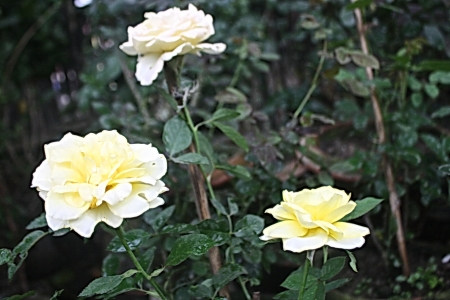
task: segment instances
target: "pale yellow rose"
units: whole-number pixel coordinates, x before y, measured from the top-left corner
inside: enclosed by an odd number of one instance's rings
[[[168,190],[160,179],[167,172],[167,163],[166,158],[150,145],[140,144],[129,144],[126,138],[115,131],[103,131],[97,134],[90,133],[84,137],[77,136],[70,133],[66,134],[61,140],[44,146],[46,158],[33,174],[32,186],[38,189],[40,197],[45,201],[46,218],[49,227],[55,231],[62,228],[71,228],[83,237],[90,237],[97,223],[104,222],[114,228],[120,226],[124,218],[130,218],[139,216],[149,209],[161,205],[165,202],[157,195]]]
[[[159,13],[148,12],[143,15],[147,19],[134,27],[128,27],[128,41],[120,45],[120,49],[129,55],[138,55],[138,60],[136,70],[136,76],[141,85],[151,85],[163,68],[164,62],[169,60],[178,55],[183,55],[189,53],[200,55],[201,51],[211,54],[220,54],[225,50],[226,45],[222,43],[211,44],[202,42],[214,34],[213,19],[210,15],[205,15],[204,11],[198,10],[194,5],[190,4],[187,10],[181,10],[175,7]]]
[[[355,209],[356,203],[350,200],[350,196],[343,191],[328,186],[310,190],[308,188],[298,192],[283,191],[283,201],[274,207],[266,210],[266,213],[272,214],[274,218],[281,221],[264,229],[263,234],[260,238],[267,241],[268,240],[281,238],[283,243],[283,249],[288,251],[297,252],[301,252],[320,248],[325,245],[335,248],[346,249],[354,249],[362,246],[365,241],[363,237],[370,233],[368,228],[361,226],[345,222],[338,221]]]

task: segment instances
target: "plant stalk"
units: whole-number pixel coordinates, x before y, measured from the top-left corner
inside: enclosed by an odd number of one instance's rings
[[[308,254],[307,254],[305,259],[305,263],[303,268],[303,272],[302,283],[300,287],[299,293],[298,300],[302,300],[304,295],[305,289],[306,291],[306,286],[308,274],[311,264],[311,263],[308,257]]]
[[[389,199],[391,211],[397,223],[397,230],[396,234],[397,244],[400,255],[402,261],[403,275],[409,276],[410,272],[410,268],[408,260],[408,255],[405,240],[401,212],[400,208],[401,202],[395,187],[395,181],[391,165],[387,156],[383,154],[382,165],[384,170],[385,178],[389,192]],[[374,112],[375,122],[379,145],[386,144],[386,136],[382,113],[374,85],[370,90],[370,96],[372,105]],[[362,52],[365,54],[369,54],[367,42],[365,35],[365,30],[363,22],[361,10],[357,7],[354,11]],[[372,81],[374,77],[373,72],[371,67],[365,67],[367,80]]]
[[[116,229],[116,233],[122,244],[125,248],[128,254],[136,267],[141,274],[148,280],[162,300],[168,300],[164,293],[158,284],[153,279],[143,268],[130,248],[127,243],[124,236],[124,231],[122,226],[120,226]]]

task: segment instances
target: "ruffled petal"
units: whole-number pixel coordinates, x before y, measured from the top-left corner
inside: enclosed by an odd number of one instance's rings
[[[341,206],[325,215],[323,219],[328,222],[333,223],[337,221],[338,221],[351,212],[355,209],[356,205],[356,203],[352,201],[351,201],[346,204],[342,206]]]
[[[138,54],[138,53],[134,47],[132,41],[127,41],[120,45],[119,48],[120,49],[127,54],[133,56]]]
[[[126,182],[124,183],[120,183],[115,186],[106,192],[102,198],[100,199],[111,205],[114,205],[122,201],[131,194],[132,190],[132,186],[130,183]]]
[[[293,220],[296,218],[294,213],[292,213],[292,210],[288,207],[280,205],[277,205],[274,207],[266,210],[265,213],[272,214],[275,219],[280,220]]]
[[[47,215],[55,219],[62,220],[71,220],[79,218],[83,213],[89,209],[90,204],[85,202],[85,204],[79,207],[75,207],[68,204],[65,199],[65,194],[54,193],[50,191],[47,195],[45,204],[45,208]]]
[[[140,85],[146,86],[151,85],[153,81],[157,78],[158,74],[162,71],[164,65],[164,61],[161,57],[161,53],[150,53],[138,57],[136,69],[136,76],[137,80],[142,84]]]
[[[61,220],[50,217],[47,213],[46,215],[47,225],[54,231],[56,231],[63,228],[69,227],[69,225],[70,221],[65,220]]]
[[[150,201],[149,202],[149,209],[151,209],[159,206],[164,204],[165,202],[162,198],[158,197],[156,197],[156,198]]]
[[[145,164],[144,166],[146,170],[146,174],[154,178],[155,179],[159,179],[167,173],[167,160],[165,156],[161,154],[158,155],[158,156],[151,161]]]
[[[147,211],[150,207],[149,202],[135,193],[133,193],[122,201],[114,205],[108,205],[110,210],[117,216],[124,218],[131,218],[136,217],[142,214]]]
[[[286,251],[290,251],[298,253],[309,250],[312,250],[320,248],[326,244],[328,238],[326,233],[320,229],[315,230],[310,230],[306,236],[302,237],[295,237],[291,238],[283,239],[283,249]]]
[[[220,54],[226,50],[226,44],[222,43],[217,43],[213,44],[207,43],[202,43],[195,46],[195,50],[203,52],[208,54],[212,54],[215,55]]]
[[[333,225],[339,230],[344,233],[344,238],[359,237],[361,237],[370,234],[370,230],[366,227],[350,223],[344,222],[335,222]]]
[[[143,162],[148,162],[153,160],[160,155],[157,149],[151,145],[143,144],[131,144],[130,147],[133,151],[135,159],[140,161]]]
[[[144,184],[133,184],[133,194],[140,195],[144,197],[147,201],[150,201],[154,199],[160,194],[168,190],[165,186],[165,185],[162,181],[158,180],[154,185]]]
[[[363,237],[345,238],[345,237],[341,239],[337,240],[330,237],[326,243],[326,245],[327,245],[334,248],[343,249],[352,249],[361,247],[365,242],[365,240]]]
[[[120,217],[115,215],[111,212],[106,204],[103,204],[96,208],[88,210],[79,218],[70,222],[70,227],[76,232],[80,235],[87,238],[91,237],[96,225],[100,222],[104,222],[110,226],[116,228],[121,225],[123,219]]]
[[[31,187],[34,188],[38,188],[41,190],[48,191],[52,188],[53,184],[51,180],[52,172],[51,168],[47,160],[44,160],[36,170],[33,174],[32,184]]]
[[[265,236],[269,236],[273,238],[287,238],[300,237],[305,235],[309,231],[305,228],[300,226],[300,225],[297,221],[289,220],[287,221],[282,221],[274,224],[268,227],[263,230],[263,235]]]

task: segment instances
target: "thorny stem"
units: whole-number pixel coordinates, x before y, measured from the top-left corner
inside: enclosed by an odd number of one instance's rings
[[[168,299],[165,295],[160,287],[153,279],[143,268],[130,248],[125,239],[124,235],[124,231],[122,226],[120,226],[116,229],[116,233],[122,244],[125,248],[128,254],[136,267],[141,274],[148,280],[162,300],[168,300]]]
[[[317,82],[324,63],[327,46],[327,42],[328,41],[324,40],[323,47],[320,60],[311,84],[310,88],[295,112],[292,118],[294,120],[296,120],[299,116],[304,107],[307,103],[311,96],[317,86]]]
[[[403,275],[409,276],[410,272],[410,268],[408,260],[408,255],[405,240],[402,220],[400,208],[401,203],[395,187],[394,177],[391,165],[386,155],[383,155],[383,159],[382,163],[385,175],[385,178],[389,192],[389,200],[392,214],[394,215],[397,225],[397,230],[396,235],[398,247],[402,262],[403,271]],[[375,118],[375,123],[380,146],[386,142],[386,136],[382,113],[376,92],[375,87],[371,86],[370,92],[371,100]],[[362,52],[366,54],[369,54],[361,10],[357,7],[354,11]],[[366,76],[369,81],[373,81],[373,73],[372,68],[366,66]]]

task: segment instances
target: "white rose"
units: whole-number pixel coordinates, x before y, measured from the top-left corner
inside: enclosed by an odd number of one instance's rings
[[[140,215],[149,209],[161,205],[165,202],[157,195],[168,190],[160,179],[167,172],[167,163],[166,158],[150,145],[140,144],[129,144],[125,137],[114,131],[104,131],[97,134],[88,134],[84,138],[68,133],[59,141],[44,146],[46,158],[33,174],[32,186],[38,189],[40,197],[45,201],[46,218],[49,227],[55,231],[62,228],[71,228],[83,237],[90,237],[97,223],[104,222],[115,228],[121,225],[123,218],[132,218]]]
[[[145,21],[133,27],[128,27],[128,36],[129,40],[121,45],[120,49],[129,55],[138,55],[138,60],[136,70],[136,76],[141,85],[151,85],[163,68],[164,62],[169,60],[178,55],[183,55],[189,53],[200,55],[201,51],[211,54],[220,54],[225,50],[226,45],[222,43],[211,44],[202,42],[214,34],[213,19],[210,15],[205,15],[204,11],[198,10],[194,5],[189,4],[188,10],[181,10],[175,7],[159,13],[150,12],[144,13]]]

